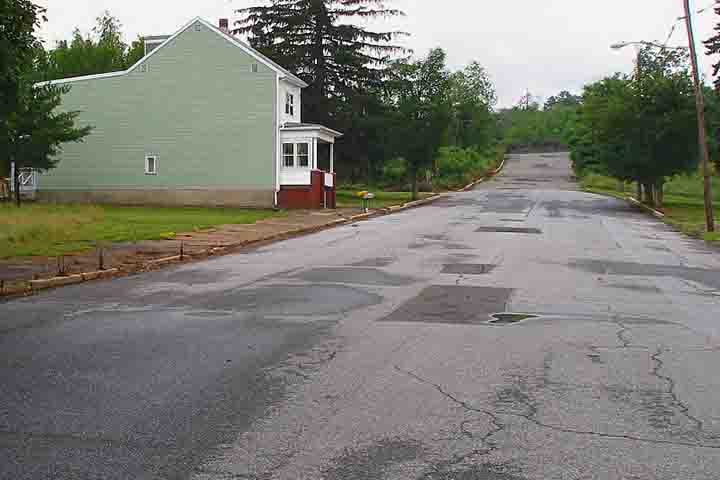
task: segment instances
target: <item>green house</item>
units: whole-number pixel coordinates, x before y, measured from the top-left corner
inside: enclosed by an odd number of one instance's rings
[[[95,127],[83,143],[65,145],[56,168],[38,176],[36,197],[42,201],[128,204],[254,207],[309,207],[332,206],[334,195],[333,146],[340,133],[320,125],[302,123],[300,107],[302,90],[307,84],[229,33],[227,20],[222,19],[217,27],[197,17],[171,36],[145,37],[145,57],[125,71],[57,80],[49,83],[71,86],[63,101],[63,109],[80,111],[79,123]]]

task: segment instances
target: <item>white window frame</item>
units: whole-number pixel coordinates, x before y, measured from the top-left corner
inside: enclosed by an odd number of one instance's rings
[[[158,164],[159,156],[156,154],[145,154],[145,175],[158,175]],[[151,172],[150,168],[150,159],[154,160],[153,161],[153,169]]]
[[[312,150],[311,148],[311,144],[306,142],[297,142],[294,147],[295,153],[295,163],[298,168],[309,169],[311,166],[311,154]],[[305,145],[307,150],[305,154],[301,157],[307,157],[307,165],[304,166],[300,164],[300,160],[301,156],[299,153],[301,145]]]
[[[282,148],[283,168],[291,168],[308,169],[308,170],[312,168],[312,157],[313,151],[311,142],[307,141],[289,141],[282,143]],[[285,147],[287,145],[293,145],[293,166],[286,165],[285,158],[286,160]],[[307,166],[300,166],[300,161],[299,146],[303,144],[307,146],[307,155],[302,155],[303,157],[307,156]]]
[[[294,94],[288,92],[287,94],[286,92],[286,98],[285,113],[290,116],[294,117]]]
[[[293,142],[283,142],[282,144],[282,148],[283,168],[294,168],[296,164],[295,143]],[[286,160],[287,157],[289,157],[289,153],[287,155],[285,149],[286,145],[290,145],[293,147],[292,150],[292,165],[287,165]]]

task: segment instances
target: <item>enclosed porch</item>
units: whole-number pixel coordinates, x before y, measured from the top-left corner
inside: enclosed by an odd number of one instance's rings
[[[343,135],[339,132],[317,124],[287,123],[280,129],[281,147],[281,155],[279,173],[279,183],[278,204],[279,208],[298,209],[335,208],[335,175],[334,170],[335,140]]]

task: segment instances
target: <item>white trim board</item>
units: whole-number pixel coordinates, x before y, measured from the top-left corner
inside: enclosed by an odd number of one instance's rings
[[[132,72],[142,64],[188,29],[198,22],[227,41],[241,49],[246,53],[278,74],[282,78],[303,88],[309,86],[305,82],[243,42],[224,32],[200,17],[196,17],[176,32],[163,42],[149,54],[145,56],[126,70],[99,74],[89,75],[60,79],[37,83],[36,86],[64,84],[89,80],[123,76]]]

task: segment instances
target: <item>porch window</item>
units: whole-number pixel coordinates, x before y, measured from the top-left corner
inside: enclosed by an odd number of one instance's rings
[[[297,158],[297,166],[305,168],[309,167],[309,143],[300,143],[296,144]]]
[[[310,152],[309,143],[283,143],[283,166],[287,167],[310,168]]]
[[[295,145],[292,143],[283,143],[283,165],[286,167],[295,167],[294,156],[294,149]]]

